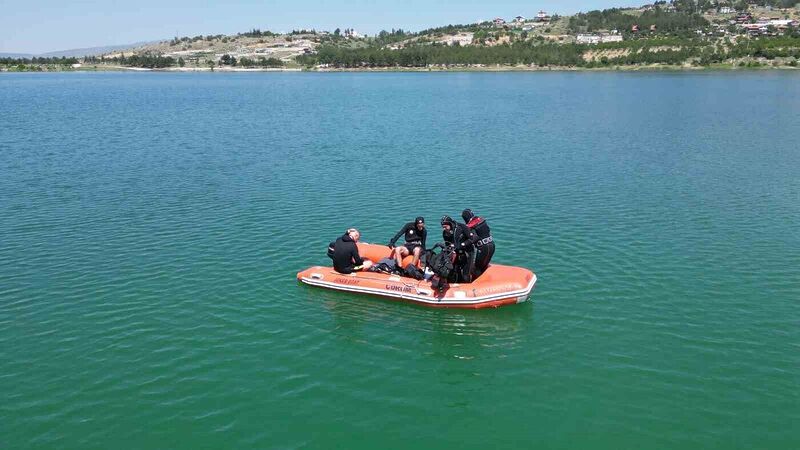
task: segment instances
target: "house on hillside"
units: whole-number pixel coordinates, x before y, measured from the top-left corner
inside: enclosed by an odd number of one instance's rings
[[[545,11],[541,10],[537,13],[537,15],[534,19],[535,22],[548,22],[551,20],[551,16],[548,15]]]
[[[735,13],[735,9],[733,7],[729,6],[723,6],[719,8],[719,13],[722,14],[730,14]]]
[[[768,25],[772,25],[779,28],[794,27],[798,27],[798,21],[791,19],[772,19],[768,21]]]
[[[743,24],[742,27],[749,35],[754,36],[758,36],[762,34],[767,34],[767,24],[755,23],[753,24]]]
[[[506,24],[506,21],[502,18],[498,17],[494,19],[493,22],[495,26],[502,26]]]
[[[519,15],[515,17],[513,21],[514,25],[519,26],[521,26],[526,20],[524,16]]]

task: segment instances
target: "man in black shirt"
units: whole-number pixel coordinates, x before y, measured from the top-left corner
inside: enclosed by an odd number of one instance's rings
[[[334,269],[340,273],[347,274],[364,269],[368,269],[372,265],[371,261],[362,259],[359,254],[357,244],[360,238],[360,232],[354,228],[350,228],[344,235],[337,239],[334,245],[333,258],[332,256]]]
[[[421,253],[425,250],[427,233],[423,217],[417,217],[414,222],[406,223],[401,229],[390,241],[388,246],[394,249],[394,255],[398,267],[402,267],[402,261],[405,256],[413,255],[413,260],[411,264],[416,266],[419,260]],[[395,244],[402,234],[405,238],[405,245],[395,249]]]

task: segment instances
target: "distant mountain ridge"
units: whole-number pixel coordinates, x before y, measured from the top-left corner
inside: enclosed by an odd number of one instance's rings
[[[0,58],[30,58],[36,56],[31,54],[18,53],[0,53]]]
[[[81,48],[49,52],[38,54],[14,53],[0,53],[0,58],[10,58],[55,57],[72,57],[97,56],[119,50],[138,47],[156,43],[161,41],[145,41],[122,45],[116,45]]]

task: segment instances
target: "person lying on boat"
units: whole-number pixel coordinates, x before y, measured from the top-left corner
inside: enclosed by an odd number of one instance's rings
[[[441,225],[443,229],[443,238],[446,244],[451,245],[456,251],[455,271],[456,275],[452,281],[457,282],[469,283],[473,280],[475,260],[475,243],[478,239],[477,234],[466,225],[455,221],[449,216],[443,216],[441,220]]]
[[[471,209],[465,209],[462,213],[462,217],[466,223],[467,227],[474,231],[478,238],[475,244],[476,250],[474,275],[473,279],[479,277],[488,267],[495,250],[495,246],[489,226],[483,218],[476,216]]]
[[[348,274],[357,271],[369,269],[373,263],[370,260],[361,258],[358,251],[357,243],[360,238],[360,232],[354,228],[349,228],[345,234],[335,241],[332,257],[334,270],[343,274]]]
[[[424,218],[420,216],[416,218],[413,222],[409,222],[404,225],[389,242],[388,246],[394,250],[394,256],[398,267],[402,267],[403,258],[409,255],[413,255],[412,265],[416,266],[420,258],[420,255],[425,251],[426,245],[427,229],[426,231]],[[405,245],[400,247],[395,247],[395,244],[401,235],[404,235],[405,241]]]

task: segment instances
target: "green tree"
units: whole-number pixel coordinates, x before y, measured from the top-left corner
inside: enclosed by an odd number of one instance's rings
[[[282,67],[284,64],[280,59],[272,57],[268,58],[261,57],[258,62],[260,66],[265,67]]]
[[[235,66],[237,62],[236,58],[228,54],[226,54],[221,57],[220,61],[220,65],[224,65]]]
[[[746,0],[740,0],[735,3],[734,8],[738,11],[747,11],[748,9],[748,4]]]
[[[183,58],[181,57],[179,57],[178,62],[179,67],[181,67],[181,68],[185,66],[185,62]]]

